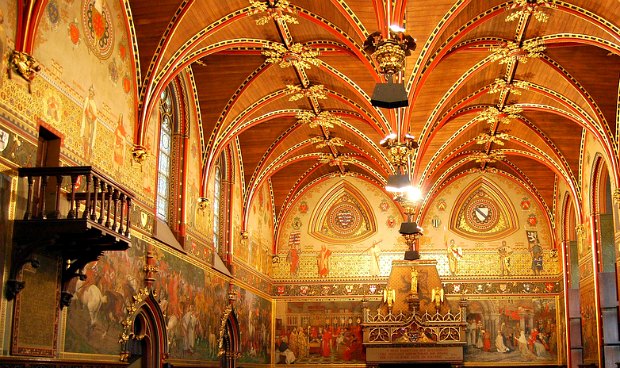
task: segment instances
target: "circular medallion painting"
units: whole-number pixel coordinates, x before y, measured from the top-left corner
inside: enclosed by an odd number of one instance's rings
[[[105,1],[95,0],[88,0],[83,2],[82,9],[82,24],[84,31],[84,36],[87,44],[97,57],[101,59],[107,59],[112,53],[114,38],[114,34],[111,13]]]
[[[499,218],[499,213],[496,205],[490,199],[480,197],[473,200],[468,204],[465,214],[467,223],[475,230],[483,232],[493,229],[497,223]]]
[[[328,219],[331,229],[340,236],[345,236],[355,234],[360,226],[362,217],[358,209],[351,202],[342,202],[333,207],[330,212]]]

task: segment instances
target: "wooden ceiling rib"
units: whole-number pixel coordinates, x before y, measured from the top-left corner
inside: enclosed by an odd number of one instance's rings
[[[392,21],[387,20],[386,1],[350,0],[290,0],[290,7],[281,12],[297,19],[298,25],[274,19],[273,13],[257,11],[249,0],[208,0],[188,2],[165,0],[154,6],[147,0],[130,1],[139,50],[143,92],[148,105],[154,92],[188,65],[193,73],[204,135],[209,138],[203,148],[212,163],[213,156],[238,137],[243,163],[245,187],[249,199],[259,183],[271,183],[278,217],[302,191],[331,175],[360,175],[379,186],[393,168],[377,143],[391,131],[411,132],[420,142],[413,174],[425,190],[438,189],[465,173],[495,169],[532,187],[538,201],[551,208],[554,182],[548,179],[556,176],[566,188],[577,188],[583,127],[600,139],[607,154],[617,161],[618,84],[620,73],[620,17],[616,0],[557,2],[555,8],[539,7],[549,18],[545,24],[526,12],[512,22],[505,18],[521,10],[514,1],[495,0],[483,1],[421,0],[392,2]],[[411,105],[401,111],[374,108],[368,100],[380,78],[377,64],[363,52],[363,44],[368,35],[391,23],[402,25],[417,42],[417,48],[406,60],[405,76]],[[319,51],[316,64],[281,67],[279,62],[265,65],[267,45],[279,44],[291,46],[298,43],[310,46],[308,50]],[[502,41],[522,41],[537,38],[546,40],[541,56],[516,60],[491,60],[491,46],[500,46]],[[521,119],[499,126],[475,119],[488,106],[522,106]],[[328,129],[297,125],[296,113],[300,110],[319,112],[330,111],[342,120],[342,124]],[[286,85],[301,86],[323,85],[327,99],[302,98],[291,102]],[[512,138],[502,146],[495,143],[476,144],[479,135],[492,132],[505,129]],[[471,154],[505,152],[507,160],[484,165],[471,159]],[[499,79],[509,83],[525,82],[530,87],[520,90],[510,89],[491,94],[487,89]],[[328,136],[342,138],[345,146],[319,149],[309,139]],[[333,166],[317,161],[323,154],[353,156],[353,163]],[[304,57],[286,51],[280,61],[298,61]],[[158,70],[147,78],[146,71],[157,60]],[[525,55],[528,50],[515,50],[511,55]],[[189,62],[188,55],[195,55],[196,62]],[[256,22],[267,15],[265,25]]]

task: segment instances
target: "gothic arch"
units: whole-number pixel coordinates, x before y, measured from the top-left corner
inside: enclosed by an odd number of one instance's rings
[[[141,357],[143,367],[160,367],[168,357],[169,352],[168,347],[168,340],[165,321],[163,313],[152,291],[145,287],[132,297],[133,301],[131,305],[126,308],[128,312],[125,319],[122,322],[124,330],[121,336],[121,361],[126,361],[130,362],[134,359]]]
[[[229,305],[224,312],[221,321],[219,333],[219,345],[218,356],[220,359],[220,367],[225,368],[232,368],[236,367],[236,360],[239,356],[240,352],[240,333],[238,320],[234,308]]]

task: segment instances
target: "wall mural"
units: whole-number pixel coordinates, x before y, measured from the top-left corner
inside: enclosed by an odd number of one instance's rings
[[[247,258],[240,258],[245,262],[259,272],[265,274],[269,274],[272,260],[271,256],[272,251],[274,227],[273,218],[273,209],[269,187],[269,183],[265,182],[260,188],[258,188],[249,210],[250,214],[247,226],[248,238],[241,247],[247,247]],[[241,256],[245,255],[246,251],[240,251]]]
[[[171,359],[198,360],[217,360],[220,319],[223,315],[227,302],[227,296],[228,282],[225,280],[159,248],[154,248],[155,256],[159,272],[153,287],[160,300],[160,305],[166,317],[166,322]]]
[[[361,363],[365,362],[365,355],[362,343],[362,301],[287,302],[283,301],[276,301],[276,341],[275,360],[276,364],[294,363],[303,364]]]
[[[241,288],[238,301],[237,299],[235,306],[240,327],[241,343],[240,350],[242,354],[237,362],[241,363],[261,363],[268,364],[271,360],[271,325],[272,303],[268,300],[258,296],[251,292]]]
[[[36,135],[37,123],[52,126],[54,130],[63,140],[63,153],[76,162],[97,162],[97,167],[124,185],[135,189],[137,198],[147,202],[153,202],[154,165],[155,161],[152,154],[142,165],[132,164],[131,154],[136,112],[135,88],[133,78],[135,74],[130,39],[127,33],[125,13],[122,2],[106,0],[102,1],[65,1],[51,0],[46,3],[34,40],[33,55],[42,67],[39,77],[31,81],[32,94],[17,77],[0,83],[0,101],[20,100],[25,103],[7,106],[8,116],[16,117],[32,135]],[[151,154],[155,146],[153,136],[156,125],[150,122],[144,143]],[[0,45],[5,42],[0,29]]]
[[[121,323],[126,313],[125,308],[132,300],[132,296],[137,294],[139,288],[144,286],[143,282],[144,274],[142,270],[145,262],[145,253],[146,242],[132,235],[132,246],[126,252],[107,252],[97,261],[88,264],[84,271],[87,277],[85,281],[77,281],[75,294],[67,313],[65,348],[67,352],[94,354],[116,354],[120,353],[119,337],[122,331]]]
[[[466,337],[465,362],[509,364],[507,363],[528,364],[559,364],[558,350],[562,341],[558,324],[559,317],[558,310],[559,299],[550,297],[540,298],[522,298],[510,297],[502,298],[468,299]]]

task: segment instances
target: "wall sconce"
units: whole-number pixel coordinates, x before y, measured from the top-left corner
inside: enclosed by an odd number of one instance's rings
[[[208,207],[209,203],[209,199],[206,197],[198,197],[197,202],[200,210],[204,210]]]

